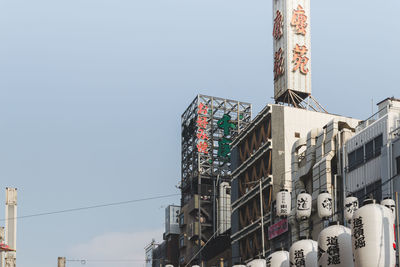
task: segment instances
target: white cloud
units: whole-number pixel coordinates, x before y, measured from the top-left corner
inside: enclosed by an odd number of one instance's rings
[[[80,265],[87,267],[95,266],[98,267],[112,266],[119,267],[140,267],[144,266],[144,260],[145,256],[144,247],[151,242],[152,239],[160,240],[162,237],[163,229],[156,229],[142,232],[113,232],[100,235],[84,243],[78,244],[72,247],[69,251],[67,259],[84,259],[88,260],[85,265]],[[110,262],[90,261],[92,260],[134,260],[136,261],[118,262]],[[67,265],[70,265],[67,261]]]

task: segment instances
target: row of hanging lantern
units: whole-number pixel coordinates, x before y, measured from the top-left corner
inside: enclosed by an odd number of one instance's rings
[[[312,196],[305,191],[301,191],[298,195],[296,201],[296,218],[300,221],[308,219],[311,215],[312,207]],[[318,196],[317,200],[318,210],[318,214],[320,218],[325,220],[329,218],[333,215],[333,203],[331,194],[325,191]],[[284,189],[277,193],[277,215],[280,217],[286,217],[290,215],[291,209],[291,196],[288,190]]]
[[[345,221],[351,225],[351,229],[334,222],[320,232],[318,239],[318,243],[310,239],[300,238],[302,239],[292,244],[289,252],[281,251],[271,254],[266,261],[266,267],[272,267],[279,266],[286,267],[293,266],[316,267],[320,266],[325,267],[331,266],[340,267],[368,267],[372,266],[381,267],[393,267],[396,263],[395,222],[395,211],[396,207],[394,199],[386,198],[378,205],[375,200],[369,199],[365,200],[363,207],[359,208],[358,198],[349,195],[344,202],[344,215]],[[303,191],[298,194],[296,201],[296,218],[300,221],[308,219],[311,215],[312,196]],[[323,192],[317,197],[318,215],[322,220],[326,220],[332,217],[333,213],[333,203],[331,195],[327,192]],[[286,190],[281,190],[277,196],[277,215],[285,217],[289,216],[291,212],[291,198],[290,193]]]
[[[300,221],[308,219],[311,215],[312,207],[312,196],[305,191],[301,191],[298,195],[296,199],[296,218]],[[333,199],[331,195],[328,191],[324,191],[320,193],[317,199],[317,208],[318,216],[323,220],[327,220],[333,216]],[[291,196],[288,190],[284,189],[277,193],[277,215],[280,217],[288,217],[291,212]],[[345,219],[349,224],[353,215],[354,211],[358,209],[358,198],[350,196],[345,199],[344,208],[344,213]],[[382,205],[387,206],[394,210],[395,205],[393,199],[386,199],[382,201]]]

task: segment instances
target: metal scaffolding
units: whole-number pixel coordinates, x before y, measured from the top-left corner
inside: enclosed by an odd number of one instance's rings
[[[186,192],[189,196],[198,193],[192,185],[193,182],[197,182],[199,174],[203,178],[219,177],[221,181],[228,180],[231,173],[230,164],[230,144],[237,134],[249,124],[251,119],[251,104],[227,99],[203,95],[198,95],[191,103],[182,116],[182,152],[181,178],[182,198],[182,206],[186,204],[188,199],[185,199]],[[229,132],[227,135],[221,124],[225,119],[230,118],[224,122],[229,123]],[[204,122],[205,119],[204,128],[201,128],[199,124]],[[201,134],[203,134],[204,139],[201,139]],[[199,151],[199,148],[204,150]]]
[[[187,235],[190,242],[186,243],[182,242],[180,257],[185,259],[180,263],[187,262],[217,231],[220,236],[230,228],[230,221],[226,220],[227,209],[222,206],[230,204],[225,199],[219,192],[224,192],[230,196],[231,166],[231,145],[236,136],[249,125],[251,118],[251,104],[227,99],[203,95],[197,95],[183,114],[181,118],[182,127],[181,132],[182,157],[181,172],[181,197],[182,215],[185,216],[184,223],[181,227],[181,235],[182,241]],[[199,253],[195,261],[200,262],[207,258],[207,254]]]

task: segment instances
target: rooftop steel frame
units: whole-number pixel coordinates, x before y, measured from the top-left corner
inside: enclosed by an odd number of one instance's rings
[[[181,185],[182,191],[191,194],[198,193],[193,190],[189,190],[193,181],[198,179],[199,174],[203,178],[212,178],[217,176],[222,180],[230,180],[231,171],[229,159],[219,156],[220,146],[219,142],[224,136],[224,130],[218,126],[218,122],[226,115],[230,115],[230,122],[237,126],[230,129],[229,139],[233,141],[240,131],[249,125],[251,118],[251,104],[243,102],[198,94],[182,115],[181,120],[181,138],[182,154],[181,175]],[[198,152],[197,145],[200,141],[197,135],[199,129],[197,123],[199,117],[205,117],[207,121],[207,127],[204,129],[208,139],[204,141],[207,143],[207,153]],[[207,114],[199,114],[199,105],[207,106]],[[183,195],[182,204],[183,206],[186,202]]]
[[[203,243],[207,242],[209,238],[213,236],[216,231],[217,210],[216,199],[219,194],[219,185],[223,182],[231,183],[231,165],[230,152],[233,140],[238,136],[240,132],[250,124],[252,115],[251,110],[251,104],[233,100],[198,94],[182,115],[181,120],[181,161],[181,206],[189,208],[194,199],[198,199],[197,214],[191,213],[191,220],[197,220],[198,230],[198,237],[190,239],[192,248],[194,253],[201,249]],[[195,258],[193,253],[182,252],[187,256],[192,255],[194,261],[198,262],[202,261],[203,253],[199,253]],[[204,258],[208,258],[205,252]]]

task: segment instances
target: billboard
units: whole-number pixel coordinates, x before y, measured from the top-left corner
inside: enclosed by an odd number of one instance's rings
[[[273,57],[274,61],[274,99],[279,102],[286,102],[285,97],[290,89],[303,99],[311,94],[311,56],[310,11],[310,0],[273,0],[273,33],[274,53]]]

